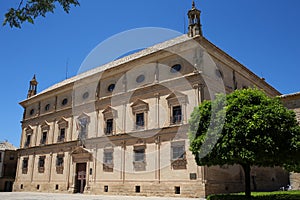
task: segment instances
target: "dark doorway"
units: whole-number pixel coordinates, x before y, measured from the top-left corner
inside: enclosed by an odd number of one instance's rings
[[[75,186],[75,191],[73,192],[78,193],[84,193],[84,189],[86,184],[86,163],[77,163],[76,166],[76,176],[75,181],[76,179]]]
[[[7,192],[12,192],[13,182],[11,181],[7,181],[6,180],[5,185],[4,191]]]

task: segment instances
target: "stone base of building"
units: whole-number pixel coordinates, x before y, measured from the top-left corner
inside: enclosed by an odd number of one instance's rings
[[[111,195],[134,196],[149,196],[172,197],[188,197],[192,198],[205,197],[205,184],[198,181],[193,182],[149,182],[145,183],[141,182],[127,182],[123,183],[119,182],[94,182],[85,187],[84,194],[103,195]],[[64,183],[56,183],[58,184],[50,183],[22,183],[15,182],[14,187],[14,191],[19,192],[23,191],[30,192],[40,192],[63,193],[74,193],[74,186],[68,186]]]

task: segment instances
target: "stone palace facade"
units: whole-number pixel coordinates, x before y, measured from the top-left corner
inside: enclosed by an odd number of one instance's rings
[[[14,184],[14,191],[33,191],[128,195],[140,195],[186,197],[202,197],[215,192],[230,192],[243,190],[244,178],[241,166],[205,167],[197,166],[193,156],[189,150],[188,129],[188,119],[194,108],[206,99],[212,99],[217,92],[229,93],[237,89],[255,86],[263,90],[270,96],[281,95],[278,91],[237,61],[206,39],[202,33],[200,21],[200,12],[194,5],[188,13],[189,19],[189,34],[172,39],[65,80],[37,94],[38,83],[35,77],[31,80],[27,99],[20,103],[24,109],[22,124],[22,134],[19,153],[16,180]],[[252,188],[258,190],[276,189],[288,183],[287,174],[279,168],[252,168]]]

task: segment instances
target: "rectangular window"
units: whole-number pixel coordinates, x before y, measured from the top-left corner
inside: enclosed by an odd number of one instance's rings
[[[45,163],[45,156],[41,156],[39,157],[38,168],[38,172],[40,173],[44,173],[45,167],[44,169]]]
[[[56,161],[56,166],[58,167],[62,167],[64,163],[64,157],[63,156],[59,156],[58,154]]]
[[[27,174],[28,168],[28,158],[23,158],[22,165],[22,174]]]
[[[179,141],[177,142],[173,142],[171,145],[171,163],[172,169],[177,170],[179,170],[186,169],[187,165],[187,162],[185,154],[185,141]]]
[[[182,111],[181,106],[173,106],[172,111],[172,122],[173,124],[177,124],[182,122]]]
[[[45,131],[42,133],[41,144],[46,144],[47,136],[47,131]]]
[[[27,135],[25,145],[25,147],[29,147],[30,145],[31,135]]]
[[[113,172],[114,163],[113,162],[113,150],[111,149],[108,150],[107,148],[105,151],[104,149],[103,160],[103,171],[108,172]]]
[[[134,152],[134,161],[137,162],[141,162],[145,161],[145,149],[135,149]]]
[[[58,154],[56,158],[56,170],[57,174],[63,174],[64,166],[64,155],[62,154]]]
[[[113,119],[110,119],[106,120],[106,127],[105,134],[107,135],[111,135],[113,132]]]
[[[136,129],[143,129],[145,124],[144,119],[144,113],[139,113],[137,114],[136,115]]]
[[[183,159],[184,157],[185,152],[184,147],[185,146],[173,146],[172,149],[172,159],[174,160],[179,159]]]
[[[0,151],[0,164],[2,161],[2,153]]]
[[[107,164],[113,164],[113,152],[111,151],[105,151],[104,154],[104,163]]]
[[[61,128],[60,131],[60,135],[58,137],[58,142],[63,142],[65,139],[65,128]]]

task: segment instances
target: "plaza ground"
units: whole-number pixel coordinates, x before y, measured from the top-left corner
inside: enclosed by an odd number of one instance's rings
[[[7,193],[4,192],[0,193],[0,199],[7,200],[51,200],[55,199],[64,200],[172,200],[170,199],[179,200],[205,200],[201,198],[186,198],[164,197],[151,197],[129,196],[121,196],[99,195],[91,195],[75,194],[71,194],[43,193],[21,192],[17,192]]]

